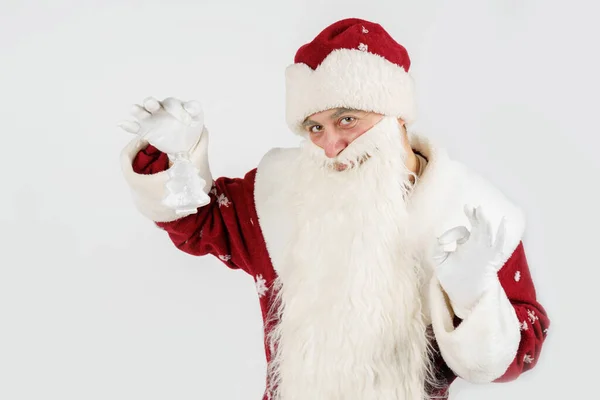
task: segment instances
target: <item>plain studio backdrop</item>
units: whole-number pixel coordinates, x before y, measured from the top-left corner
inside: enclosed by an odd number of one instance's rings
[[[598,82],[599,58],[595,41],[600,35],[596,17],[600,8],[591,1],[506,0],[416,1],[157,1],[53,2],[4,0],[0,8],[0,118],[3,147],[0,206],[1,240],[0,263],[0,400],[122,400],[261,399],[265,373],[261,316],[254,281],[242,272],[229,270],[217,259],[192,257],[176,249],[165,234],[136,211],[119,167],[119,152],[133,136],[115,127],[118,121],[128,118],[130,106],[146,97],[196,99],[202,103],[211,134],[210,159],[214,176],[238,177],[254,167],[270,147],[295,146],[299,141],[284,124],[284,68],[292,62],[296,49],[338,18],[359,17],[381,23],[410,52],[419,105],[419,120],[410,128],[444,143],[452,155],[490,179],[526,211],[528,222],[525,243],[539,299],[551,317],[550,333],[536,368],[510,383],[475,385],[459,380],[453,386],[451,399],[493,399],[594,398],[596,385],[598,280],[597,237],[599,193]]]

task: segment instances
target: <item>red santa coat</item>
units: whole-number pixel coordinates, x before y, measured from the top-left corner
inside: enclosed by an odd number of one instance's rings
[[[498,273],[498,285],[485,294],[465,320],[457,319],[439,283],[434,277],[426,295],[430,313],[430,327],[435,335],[434,347],[439,350],[435,363],[438,377],[446,381],[446,387],[435,395],[446,395],[449,386],[458,376],[472,383],[503,382],[514,380],[537,364],[550,323],[547,313],[537,299],[522,240],[525,225],[522,213],[494,187],[419,136],[411,136],[411,147],[429,161],[412,196],[418,206],[413,211],[421,223],[414,230],[433,228],[437,235],[456,225],[468,225],[462,210],[465,203],[482,205],[492,217],[492,225],[497,226],[502,216],[508,216],[505,263]],[[277,190],[278,184],[289,177],[286,173],[287,162],[297,149],[274,149],[265,156],[258,167],[248,172],[243,178],[211,177],[207,154],[208,135],[206,131],[191,157],[206,180],[211,203],[191,215],[179,217],[161,204],[169,163],[168,157],[146,142],[134,140],[123,150],[121,160],[124,176],[131,188],[137,209],[166,232],[175,246],[186,253],[197,256],[214,255],[229,268],[244,270],[255,282],[264,322],[266,362],[270,362],[272,354],[266,339],[275,322],[267,312],[272,309],[274,297],[271,288],[276,278],[281,248],[286,239],[287,208]]]

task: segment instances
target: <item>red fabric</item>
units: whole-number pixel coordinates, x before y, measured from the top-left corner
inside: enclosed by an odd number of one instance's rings
[[[294,63],[304,63],[313,69],[317,68],[332,51],[340,49],[358,49],[361,44],[367,45],[369,53],[374,53],[403,68],[408,72],[411,64],[411,60],[405,47],[396,42],[384,29],[380,24],[356,18],[350,18],[338,21],[327,27],[310,42],[299,48],[294,59]]]
[[[197,213],[171,222],[155,224],[165,230],[176,247],[189,254],[199,256],[211,254],[219,259],[229,268],[243,270],[249,274],[258,282],[263,280],[266,287],[271,289],[275,274],[258,221],[254,201],[254,184],[256,169],[253,169],[242,178],[217,178],[210,193],[211,203],[199,209]],[[549,319],[543,307],[537,302],[535,290],[522,243],[521,242],[498,274],[501,283],[515,309],[520,321],[525,321],[527,328],[522,330],[521,341],[517,355],[505,374],[495,382],[504,382],[514,380],[521,374],[533,368],[538,361],[549,324]],[[136,173],[145,174],[157,173],[168,168],[168,157],[150,145],[138,153],[133,162],[133,168]],[[266,338],[269,331],[277,321],[270,320],[268,313],[272,306],[273,293],[269,289],[263,296],[259,296],[264,324],[265,341],[264,345],[267,364],[272,359]],[[456,379],[456,375],[448,367],[439,352],[435,355],[436,374],[441,381],[445,383],[445,388],[435,393],[441,399],[448,395],[448,387]],[[455,326],[461,323],[456,319]]]
[[[522,325],[521,332],[521,340],[517,355],[503,376],[497,379],[496,382],[506,382],[514,380],[523,373],[531,369],[536,365],[541,354],[543,344],[547,336],[547,330],[551,324],[546,311],[537,299],[535,287],[532,279],[523,243],[521,242],[514,251],[512,255],[499,272],[498,277],[503,288],[511,302]]]
[[[161,152],[152,145],[148,145],[147,147],[137,153],[132,165],[134,172],[141,174],[154,174],[166,170],[169,165],[169,160],[167,154]]]

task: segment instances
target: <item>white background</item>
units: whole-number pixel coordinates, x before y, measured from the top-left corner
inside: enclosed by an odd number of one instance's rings
[[[243,176],[270,147],[297,145],[297,138],[287,129],[284,119],[284,68],[293,61],[295,50],[332,22],[345,17],[360,17],[380,23],[409,50],[418,91],[419,120],[412,128],[443,142],[453,156],[486,176],[527,211],[528,221],[525,243],[538,294],[551,319],[552,325],[537,367],[514,382],[479,386],[456,381],[451,399],[496,399],[591,398],[596,397],[598,276],[597,239],[599,188],[598,70],[598,6],[592,1],[505,0],[417,1],[275,1],[107,1],[89,6],[77,1],[4,1],[0,5],[0,118],[2,142],[0,208],[0,400],[260,399],[265,382],[261,316],[253,280],[242,272],[233,272],[212,258],[195,258],[178,251],[163,233],[136,212],[118,166],[119,151],[133,137],[116,128],[117,121],[128,117],[130,105],[148,96],[198,99],[203,105],[211,135],[210,162],[215,176]]]

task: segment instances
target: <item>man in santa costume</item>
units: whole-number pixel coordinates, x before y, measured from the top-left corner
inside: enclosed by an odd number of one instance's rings
[[[297,148],[269,150],[257,167],[240,178],[212,177],[207,156],[208,130],[201,124],[190,124],[202,114],[197,102],[148,98],[132,110],[137,120],[120,124],[127,131],[140,134],[122,150],[122,169],[140,212],[166,232],[175,246],[188,254],[217,256],[228,268],[244,270],[255,282],[264,321],[264,343],[268,368],[264,399],[292,400],[416,400],[447,397],[450,384],[458,377],[473,383],[508,382],[536,366],[549,325],[548,315],[537,300],[522,241],[525,224],[522,211],[489,182],[454,159],[425,137],[408,132],[406,126],[415,120],[415,99],[408,52],[378,24],[360,19],[346,19],[334,23],[297,51],[294,61],[286,70],[286,117],[291,131],[304,139]],[[191,137],[200,137],[188,155],[206,183],[203,189],[210,199],[208,203],[181,215],[164,203],[173,148]]]

